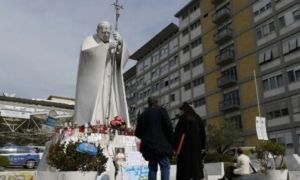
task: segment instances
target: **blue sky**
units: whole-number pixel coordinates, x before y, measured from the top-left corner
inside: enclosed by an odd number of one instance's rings
[[[80,47],[84,37],[94,34],[98,23],[103,20],[107,20],[114,24],[115,15],[112,4],[115,0],[0,0],[0,92],[15,93],[17,97],[28,98],[46,98],[50,95],[74,97],[75,91],[77,71]],[[126,43],[131,53],[135,51],[171,22],[178,24],[178,20],[173,16],[190,0],[118,0],[124,7],[119,22],[119,31]],[[135,63],[131,60],[125,69],[127,69]]]

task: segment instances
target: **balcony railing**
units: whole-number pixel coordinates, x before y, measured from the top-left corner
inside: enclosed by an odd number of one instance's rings
[[[216,6],[220,4],[226,0],[211,0],[212,1],[210,2]]]
[[[220,65],[224,65],[234,61],[235,55],[233,50],[227,50],[221,53],[217,56],[216,57],[216,64]]]
[[[234,98],[226,100],[225,100],[219,103],[220,112],[221,111],[226,111],[238,109],[240,106],[240,102],[238,98]]]
[[[223,9],[216,11],[216,12],[213,17],[213,21],[215,24],[219,24],[223,22],[231,17],[231,12],[229,8],[223,8]]]
[[[229,40],[232,39],[233,35],[233,32],[231,28],[226,28],[224,29],[223,29],[219,31],[216,33],[214,39],[215,37],[215,42],[220,45]]]
[[[237,77],[233,75],[226,75],[228,76],[223,76],[218,79],[218,87],[223,88],[225,88],[236,84],[237,82]]]

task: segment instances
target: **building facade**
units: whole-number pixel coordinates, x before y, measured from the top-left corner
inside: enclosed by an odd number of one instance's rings
[[[169,110],[171,118],[176,118],[178,107],[182,102],[187,101],[193,104],[199,114],[210,124],[217,124],[227,121],[234,123],[236,128],[241,130],[244,138],[243,145],[255,145],[257,141],[255,125],[255,118],[260,115],[266,118],[269,139],[286,145],[287,153],[300,153],[300,148],[300,32],[300,2],[295,0],[193,0],[175,14],[179,21],[176,32],[169,34],[158,33],[159,39],[156,44],[150,41],[133,55],[133,59],[137,60],[135,79],[136,79],[135,98],[135,115],[146,106],[146,98],[150,95],[159,95],[162,104]],[[255,80],[258,87],[256,92]]]
[[[299,121],[300,85],[297,81],[297,72],[300,61],[300,52],[298,46],[298,40],[300,36],[300,3],[296,0],[246,0],[242,1],[236,0],[212,0],[210,1],[202,1],[200,6],[203,13],[202,20],[203,41],[205,72],[205,81],[210,83],[206,83],[206,98],[208,115],[207,120],[212,123],[217,123],[224,120],[234,121],[242,131],[245,138],[243,142],[247,145],[255,144],[257,140],[255,129],[255,117],[259,115],[257,104],[254,73],[255,71],[257,77],[258,91],[258,95],[260,102],[261,115],[267,118],[267,127],[269,139],[276,141],[285,145],[289,154],[293,152],[299,153],[299,147],[300,127]]]
[[[130,73],[131,69],[125,73],[124,77],[128,103],[132,121],[136,119],[137,115],[142,112],[147,105],[147,99],[151,94],[159,97],[161,105],[168,109],[171,120],[176,120],[176,117],[179,113],[179,106],[186,101],[193,104],[197,112],[202,116],[206,116],[206,111],[204,95],[205,93],[203,71],[203,59],[200,57],[202,50],[200,20],[200,9],[198,1],[192,1],[184,7],[191,14],[187,14],[183,21],[179,21],[179,27],[172,23],[166,27],[132,55],[131,59],[137,60],[134,74]],[[180,14],[184,11],[181,11],[177,14]]]

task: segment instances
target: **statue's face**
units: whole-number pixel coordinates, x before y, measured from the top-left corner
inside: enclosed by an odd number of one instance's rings
[[[110,25],[102,25],[99,29],[97,33],[98,37],[104,42],[106,43],[109,42],[110,35],[111,33],[111,29]]]

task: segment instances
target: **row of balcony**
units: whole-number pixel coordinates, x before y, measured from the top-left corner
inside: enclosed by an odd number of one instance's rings
[[[240,108],[240,100],[237,98],[234,98],[230,99],[224,100],[219,103],[219,107],[220,111],[229,111],[236,110]]]
[[[215,60],[217,65],[222,66],[226,65],[235,61],[235,52],[232,48],[228,48],[226,49],[222,49],[222,50],[218,56],[216,56]],[[228,26],[229,27],[224,27],[218,30],[218,31],[214,36],[214,40],[217,45],[222,45],[228,41],[233,39],[233,30]],[[219,103],[219,110],[223,112],[238,110],[240,107],[240,101],[238,97],[234,97],[236,98],[231,98],[229,99],[227,98],[220,102]],[[217,26],[222,24],[231,18],[231,12],[230,7],[226,6],[222,8],[217,10],[213,16],[213,21]],[[219,88],[228,88],[237,84],[238,79],[236,75],[232,74],[228,75],[224,75],[220,77],[217,79],[217,83]],[[225,2],[225,0],[211,0],[212,4],[216,7]]]
[[[237,77],[233,75],[225,75],[227,76],[222,76],[219,78],[218,79],[218,87],[222,88],[226,88],[237,84]]]
[[[231,16],[231,10],[229,8],[225,7],[226,8],[223,8],[215,12],[215,14],[213,16],[213,22],[216,24],[221,24],[225,21],[229,19]]]
[[[214,40],[216,44],[217,43],[219,45],[220,45],[233,38],[233,32],[231,28],[227,27],[227,28],[222,29],[217,32],[214,36]]]
[[[215,60],[217,65],[221,65],[221,66],[225,65],[234,61],[235,55],[234,51],[229,49],[227,50],[226,50],[221,53],[218,56],[217,55]]]

